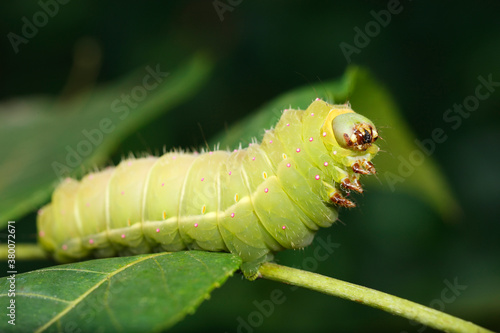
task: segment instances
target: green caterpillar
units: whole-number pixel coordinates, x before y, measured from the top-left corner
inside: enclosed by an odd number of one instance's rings
[[[117,167],[89,174],[79,181],[67,178],[53,193],[52,202],[40,209],[37,221],[39,244],[57,260],[64,262],[92,257],[106,257],[118,255],[132,255],[157,251],[178,251],[188,249],[231,252],[243,258],[242,270],[248,278],[255,275],[260,264],[271,259],[275,251],[302,248],[310,244],[318,227],[328,227],[337,220],[337,206],[354,207],[354,203],[343,196],[343,192],[363,192],[359,179],[359,174],[375,174],[375,168],[370,161],[380,149],[372,143],[379,137],[374,124],[365,117],[354,112],[349,105],[331,105],[317,98],[306,110],[285,110],[275,128],[267,131],[261,144],[251,144],[245,149],[197,153],[169,152],[162,156],[123,160]]]

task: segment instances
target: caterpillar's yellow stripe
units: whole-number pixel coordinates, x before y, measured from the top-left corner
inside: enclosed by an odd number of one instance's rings
[[[232,151],[212,151],[199,154],[171,152],[162,156],[123,160],[117,167],[86,175],[81,181],[66,179],[54,192],[51,203],[40,209],[37,221],[40,245],[60,261],[77,260],[93,256],[100,257],[145,253],[153,251],[177,251],[187,249],[231,252],[241,257],[244,263],[242,269],[248,277],[254,274],[259,264],[272,258],[272,253],[283,249],[302,248],[310,244],[318,227],[329,227],[337,218],[336,206],[353,207],[354,203],[343,196],[343,191],[362,191],[358,175],[376,173],[371,160],[379,150],[373,143],[379,136],[372,121],[352,111],[349,105],[332,105],[318,99],[305,110],[285,110],[275,128],[267,131],[261,144],[251,144],[248,148]]]

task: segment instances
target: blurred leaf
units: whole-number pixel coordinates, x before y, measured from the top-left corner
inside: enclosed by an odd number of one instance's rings
[[[109,332],[113,331],[136,332],[158,331],[170,327],[182,319],[188,314],[192,314],[204,299],[208,299],[211,291],[225,282],[239,267],[241,259],[233,254],[195,251],[183,251],[172,253],[160,253],[128,257],[108,258],[52,267],[22,274],[16,276],[16,326],[10,326],[5,319],[0,322],[0,331],[5,332],[10,328],[20,332],[36,331],[41,332],[71,331],[77,328],[85,332]],[[0,296],[3,310],[7,308],[11,298],[3,292]],[[3,277],[0,281],[1,290],[5,291],[9,290],[10,281]]]
[[[369,118],[381,127],[380,133],[383,141],[379,142],[381,149],[387,151],[380,153],[375,161],[380,180],[384,185],[384,189],[391,191],[403,190],[418,195],[431,206],[438,211],[443,218],[449,221],[454,219],[461,211],[444,175],[441,171],[432,157],[425,154],[415,143],[416,138],[407,122],[402,116],[392,97],[385,87],[374,79],[367,70],[353,67],[348,69],[346,75],[351,78],[350,99],[353,109]]]
[[[308,85],[283,94],[277,97],[239,122],[232,124],[228,130],[211,140],[210,145],[220,143],[221,150],[227,147],[231,149],[237,148],[240,143],[247,144],[251,142],[252,138],[256,137],[260,140],[263,136],[265,130],[275,126],[281,116],[282,111],[286,108],[306,109],[317,96],[338,103],[344,103],[347,99],[349,89],[350,79],[347,75],[338,80],[323,83],[320,85],[314,86]]]
[[[0,227],[4,227],[9,219],[15,219],[28,212],[35,210],[48,199],[59,177],[70,175],[77,176],[96,165],[102,165],[121,140],[162,113],[174,108],[185,101],[200,89],[207,80],[213,64],[206,56],[199,55],[171,71],[166,64],[156,64],[147,66],[125,79],[81,94],[68,101],[61,101],[40,97],[30,97],[3,103],[0,107],[0,172],[3,176],[0,180]],[[150,73],[159,71],[167,74],[155,76]],[[131,95],[130,101],[126,101],[126,95]]]
[[[402,116],[389,92],[378,82],[371,75],[367,70],[351,65],[341,79],[321,83],[314,87],[310,86],[302,87],[286,93],[268,103],[248,117],[230,127],[230,129],[213,140],[211,144],[219,142],[221,148],[236,148],[240,143],[247,144],[254,137],[261,139],[265,130],[275,125],[280,118],[282,110],[289,107],[301,109],[306,109],[315,98],[319,97],[338,104],[349,101],[355,111],[366,116],[379,125],[379,130],[383,139],[377,142],[383,151],[377,156],[374,162],[378,172],[379,181],[383,183],[383,189],[390,191],[404,190],[418,195],[440,213],[442,217],[449,220],[461,211],[444,176],[432,158],[421,152],[415,142],[415,136]],[[410,154],[418,154],[423,157],[416,165],[407,165],[401,166],[400,158],[410,162]],[[365,177],[364,182],[376,182],[373,177]],[[404,167],[408,167],[408,172],[399,173]]]

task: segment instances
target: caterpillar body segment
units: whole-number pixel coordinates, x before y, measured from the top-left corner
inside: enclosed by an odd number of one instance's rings
[[[351,191],[363,192],[359,180],[360,175],[376,173],[371,160],[379,150],[373,143],[378,136],[375,126],[366,118],[356,113],[347,105],[332,105],[318,99],[305,110],[285,110],[275,128],[267,131],[261,144],[250,144],[248,148],[232,151],[216,151],[199,154],[171,152],[162,156],[123,160],[118,166],[85,176],[80,182],[70,179],[63,181],[54,192],[51,203],[41,209],[37,220],[39,243],[59,261],[72,261],[92,257],[104,257],[145,253],[156,251],[178,251],[188,249],[231,252],[241,257],[243,262],[242,270],[247,277],[254,277],[261,262],[271,260],[273,253],[281,250],[302,248],[310,244],[318,227],[328,227],[337,220],[337,206],[353,207],[355,203],[343,197],[343,193]]]

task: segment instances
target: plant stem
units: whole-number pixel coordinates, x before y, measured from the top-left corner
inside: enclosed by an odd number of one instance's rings
[[[294,285],[321,292],[322,293],[339,297],[380,309],[395,315],[401,316],[433,328],[448,332],[466,333],[475,332],[493,332],[464,320],[407,300],[365,287],[346,282],[314,273],[279,265],[272,263],[263,263],[259,270],[260,277],[272,280]]]
[[[15,260],[36,260],[47,259],[47,254],[36,244],[20,243],[16,244],[15,251]],[[0,259],[5,261],[9,259],[8,256],[8,246],[5,244],[0,244]]]

